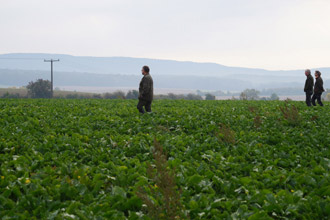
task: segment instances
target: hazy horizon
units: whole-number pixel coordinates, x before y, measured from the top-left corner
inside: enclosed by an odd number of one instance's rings
[[[60,53],[38,53],[30,52],[32,53],[26,52],[15,52],[11,53],[6,53],[0,54],[1,55],[12,55],[16,54],[19,55],[23,55],[22,58],[26,58],[29,59],[28,57],[24,57],[24,55],[29,55],[33,54],[37,55],[37,54],[50,56],[48,55],[54,55],[53,59],[57,59],[57,56],[70,56],[75,57],[96,58],[122,58],[143,59],[149,60],[170,61],[174,61],[191,63],[204,64],[215,64],[220,65],[226,67],[235,67],[239,68],[256,69],[271,71],[299,71],[307,69],[315,69],[330,68],[330,63],[328,66],[324,66],[310,67],[304,68],[284,69],[270,69],[258,67],[250,67],[234,65],[225,65],[225,64],[208,61],[202,61],[182,60],[178,60],[172,59],[143,57],[123,56],[102,56],[82,55],[76,55]],[[41,59],[45,59],[47,58],[41,57],[39,58]]]

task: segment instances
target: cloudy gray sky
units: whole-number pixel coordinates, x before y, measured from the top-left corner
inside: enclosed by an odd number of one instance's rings
[[[254,67],[270,69],[295,69],[319,67],[330,67],[330,0],[324,0],[92,0],[0,0],[0,53],[32,52],[57,53],[86,56],[123,56],[196,61],[201,62],[214,62],[231,66]]]

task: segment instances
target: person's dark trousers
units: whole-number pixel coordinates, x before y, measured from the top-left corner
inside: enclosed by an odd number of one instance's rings
[[[321,100],[321,97],[322,93],[317,93],[319,94],[313,94],[312,98],[312,102],[313,106],[316,106],[315,100],[317,100],[318,104],[321,106],[323,106],[323,104]]]
[[[311,92],[306,92],[306,101],[305,101],[307,105],[307,106],[311,106],[311,98],[313,93]]]
[[[142,100],[140,99],[138,103],[137,108],[138,109],[140,113],[145,113],[144,109],[144,107],[147,112],[151,112],[151,105],[152,101]]]

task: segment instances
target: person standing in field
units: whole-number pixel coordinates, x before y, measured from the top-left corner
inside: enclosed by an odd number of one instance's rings
[[[305,101],[307,105],[307,106],[311,106],[311,98],[313,93],[314,81],[313,76],[312,78],[311,72],[308,68],[306,71],[305,69],[305,74],[307,78],[305,82],[304,93],[305,91],[306,97],[306,101]]]
[[[315,75],[316,81],[314,87],[314,93],[312,98],[312,102],[313,106],[316,106],[315,100],[317,100],[318,104],[321,106],[323,106],[323,104],[321,100],[321,96],[324,91],[325,91],[323,87],[323,81],[321,77],[321,72],[319,71],[315,71]]]
[[[139,101],[137,107],[137,108],[141,114],[145,113],[144,109],[144,107],[147,112],[151,112],[151,106],[153,98],[153,80],[149,72],[150,72],[150,68],[147,66],[143,66],[141,71],[142,71],[143,78],[142,79],[139,86]]]

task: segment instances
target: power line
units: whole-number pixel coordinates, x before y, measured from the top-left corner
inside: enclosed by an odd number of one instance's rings
[[[51,96],[53,99],[53,62],[59,62],[60,60],[59,59],[55,60],[51,59],[52,60],[44,60],[44,62],[50,62],[51,64]]]

